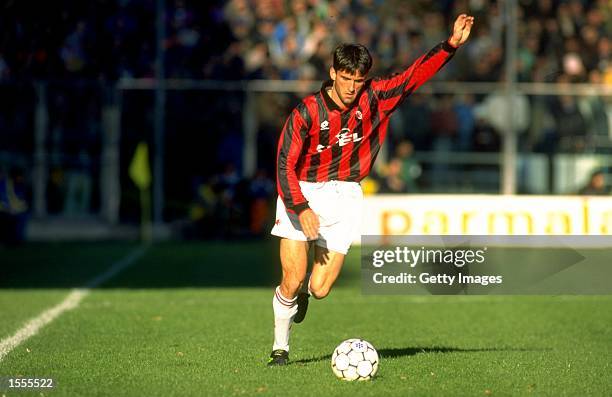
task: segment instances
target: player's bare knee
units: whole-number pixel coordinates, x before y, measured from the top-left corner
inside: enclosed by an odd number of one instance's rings
[[[330,289],[329,287],[323,286],[316,287],[313,289],[311,284],[311,286],[310,291],[313,297],[317,299],[322,299],[329,295]]]
[[[282,278],[281,287],[281,292],[286,298],[291,298],[297,294],[301,287],[303,280],[298,277],[292,276],[286,276]]]
[[[312,296],[316,298],[317,299],[322,299],[326,297],[329,293],[329,289],[318,289],[320,290],[311,291]]]

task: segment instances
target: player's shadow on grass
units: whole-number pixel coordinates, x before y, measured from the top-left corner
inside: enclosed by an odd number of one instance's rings
[[[522,351],[526,352],[531,351],[539,351],[547,349],[506,348],[479,348],[471,349],[448,347],[406,347],[404,348],[391,348],[377,349],[378,353],[381,358],[394,358],[410,356],[422,353],[477,353],[481,352]],[[322,361],[331,359],[331,354],[327,354],[327,355],[291,361],[292,364],[306,364],[314,362]]]

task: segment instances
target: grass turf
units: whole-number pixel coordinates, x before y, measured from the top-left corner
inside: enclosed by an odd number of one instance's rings
[[[232,243],[167,243],[153,246],[136,264],[91,293],[75,310],[67,312],[11,352],[0,364],[0,376],[54,377],[58,386],[44,395],[66,396],[99,395],[127,396],[138,395],[342,395],[375,396],[387,395],[476,396],[480,395],[603,396],[612,394],[612,296],[362,296],[359,287],[359,250],[352,250],[336,288],[326,300],[311,302],[306,322],[293,326],[291,364],[283,368],[265,368],[272,337],[271,289],[279,275],[275,241]],[[58,302],[71,288],[79,286],[133,249],[133,244],[38,244],[0,251],[3,261],[0,280],[0,334],[2,338],[18,329],[25,320]],[[351,383],[338,381],[331,372],[329,360],[333,348],[345,338],[361,337],[373,343],[382,357],[379,376],[372,382]],[[6,396],[28,393],[5,391]]]

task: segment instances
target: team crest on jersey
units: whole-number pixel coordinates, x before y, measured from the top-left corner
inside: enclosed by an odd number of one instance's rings
[[[325,120],[320,124],[320,131],[329,130],[329,121]]]
[[[363,117],[362,112],[359,110],[357,110],[355,114],[357,119],[361,120]]]

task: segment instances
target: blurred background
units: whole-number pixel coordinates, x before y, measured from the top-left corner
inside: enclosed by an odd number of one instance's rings
[[[455,197],[475,194],[561,197],[609,195],[612,169],[612,7],[610,0],[416,0],[412,1],[348,0],[235,0],[223,1],[153,0],[94,0],[46,2],[2,1],[0,16],[0,243],[13,244],[29,240],[134,238],[237,239],[266,236],[274,219],[276,142],[287,115],[303,96],[318,90],[328,73],[333,48],[340,42],[358,42],[367,46],[374,57],[373,77],[400,71],[449,35],[456,15],[466,12],[477,18],[469,41],[433,79],[407,99],[392,117],[388,138],[371,177],[361,183],[369,197],[387,197],[377,205],[388,206],[390,194],[408,198],[431,194],[449,199],[440,205],[448,212]],[[608,200],[598,207],[603,226],[597,233],[612,234],[612,206]]]

